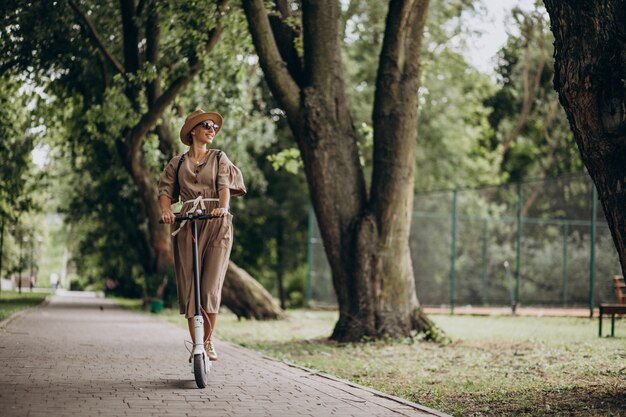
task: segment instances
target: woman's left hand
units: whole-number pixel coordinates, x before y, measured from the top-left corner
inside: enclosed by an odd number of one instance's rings
[[[228,212],[228,208],[224,208],[220,207],[212,210],[210,214],[212,216],[223,216],[227,214]]]

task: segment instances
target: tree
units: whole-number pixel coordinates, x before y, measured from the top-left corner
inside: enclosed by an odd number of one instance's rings
[[[73,100],[75,125],[87,124],[91,131],[81,133],[75,141],[90,134],[113,137],[119,159],[132,180],[140,199],[145,221],[136,226],[140,240],[138,244],[146,247],[146,274],[163,276],[173,263],[167,226],[159,224],[160,211],[156,196],[155,175],[146,152],[146,137],[157,136],[160,153],[169,156],[176,151],[176,140],[169,125],[170,109],[176,98],[206,67],[209,55],[215,48],[223,33],[226,21],[231,17],[225,0],[188,3],[175,7],[168,2],[153,0],[140,1],[130,0],[97,2],[69,0],[63,2],[19,1],[0,5],[2,28],[0,69],[26,73],[33,72],[42,83],[50,83],[50,92],[63,99]],[[103,109],[113,110],[106,114]],[[247,282],[243,276],[240,282]],[[48,16],[43,22],[42,15]]]
[[[555,38],[555,69],[554,86],[559,95],[559,99],[566,113],[583,161],[595,185],[606,216],[619,257],[622,269],[626,272],[626,217],[623,212],[626,205],[625,167],[626,163],[626,86],[623,81],[626,70],[626,56],[624,45],[626,22],[626,0],[575,1],[571,0],[544,0],[551,20],[551,28]]]
[[[263,0],[245,0],[243,4],[255,47],[269,87],[281,107],[298,143],[314,208],[333,275],[333,282],[341,314],[331,337],[336,340],[351,341],[388,336],[405,336],[417,331],[436,337],[436,328],[423,312],[417,299],[408,242],[412,210],[415,173],[418,95],[420,75],[420,52],[428,5],[428,0],[408,1],[390,0],[382,49],[379,60],[372,120],[374,143],[372,184],[368,193],[357,144],[357,135],[346,95],[341,56],[339,2],[331,0],[292,2],[278,0],[270,22]]]
[[[282,308],[300,306],[304,300],[304,290],[306,275],[308,219],[309,198],[303,173],[299,168],[299,158],[297,150],[289,147],[294,140],[286,125],[275,131],[278,141],[258,155],[257,164],[268,184],[266,188],[258,186],[250,190],[246,198],[246,209],[238,213],[239,223],[237,235],[239,244],[234,250],[239,263],[258,278],[268,288],[276,288]]]
[[[417,166],[415,184],[415,192],[422,192],[457,187],[466,187],[494,180],[490,162],[479,142],[488,132],[487,110],[481,101],[495,88],[488,76],[477,71],[468,64],[461,53],[464,41],[473,29],[465,24],[464,15],[476,13],[476,2],[464,0],[449,0],[430,3],[421,53],[421,69],[419,121],[419,139],[417,145]],[[373,138],[371,119],[376,83],[377,63],[385,29],[385,16],[387,5],[379,0],[352,1],[342,13],[343,21],[346,28],[342,51],[346,73],[347,90],[354,120],[359,134],[360,157],[365,166],[366,178],[371,175],[371,154]]]
[[[571,146],[572,135],[568,128],[565,112],[559,107],[557,94],[552,87],[553,71],[552,49],[553,36],[549,29],[547,13],[542,5],[536,4],[534,9],[526,12],[516,8],[512,12],[514,21],[520,35],[510,35],[506,45],[499,51],[499,62],[496,69],[501,87],[486,102],[492,109],[489,119],[494,134],[486,140],[486,146],[493,149],[496,154],[492,165],[499,171],[493,173],[506,181],[520,181],[528,177],[539,178],[579,172],[582,168],[582,163],[576,154],[576,149]],[[535,198],[526,198],[527,203]]]
[[[22,93],[19,89],[23,83],[14,77],[6,76],[0,77],[0,152],[3,156],[3,161],[0,165],[0,278],[3,270],[18,270],[22,267],[17,265],[15,257],[5,257],[5,247],[9,240],[5,233],[11,224],[16,239],[22,240],[22,235],[33,232],[23,223],[22,215],[38,207],[34,197],[37,192],[36,185],[40,179],[40,175],[33,175],[30,155],[36,143],[35,134],[29,129],[31,122],[30,116],[20,111],[35,99],[26,87]]]

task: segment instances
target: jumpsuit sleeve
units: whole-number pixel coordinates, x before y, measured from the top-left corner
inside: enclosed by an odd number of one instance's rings
[[[236,167],[228,158],[225,154],[222,154],[219,164],[218,173],[218,190],[221,190],[225,188],[229,188],[231,192],[231,197],[237,197],[245,195],[247,191],[244,183],[243,176],[239,168]]]
[[[178,195],[174,195],[175,191],[176,174],[176,170],[180,156],[175,156],[177,157],[173,157],[165,168],[160,177],[158,185],[158,197],[164,195],[170,198],[173,203],[178,201]]]

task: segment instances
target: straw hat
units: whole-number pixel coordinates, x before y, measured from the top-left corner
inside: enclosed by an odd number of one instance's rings
[[[213,121],[213,123],[218,125],[217,129],[215,133],[218,133],[222,126],[223,119],[221,115],[215,112],[206,112],[202,109],[198,109],[188,115],[183,126],[180,131],[180,138],[183,143],[188,146],[191,146],[191,143],[189,139],[189,134],[193,128],[202,122],[209,120]]]

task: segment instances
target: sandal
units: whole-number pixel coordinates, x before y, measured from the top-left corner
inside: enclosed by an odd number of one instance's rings
[[[208,357],[210,361],[216,361],[218,358],[215,348],[211,340],[207,340],[209,341],[206,341],[204,346]]]

